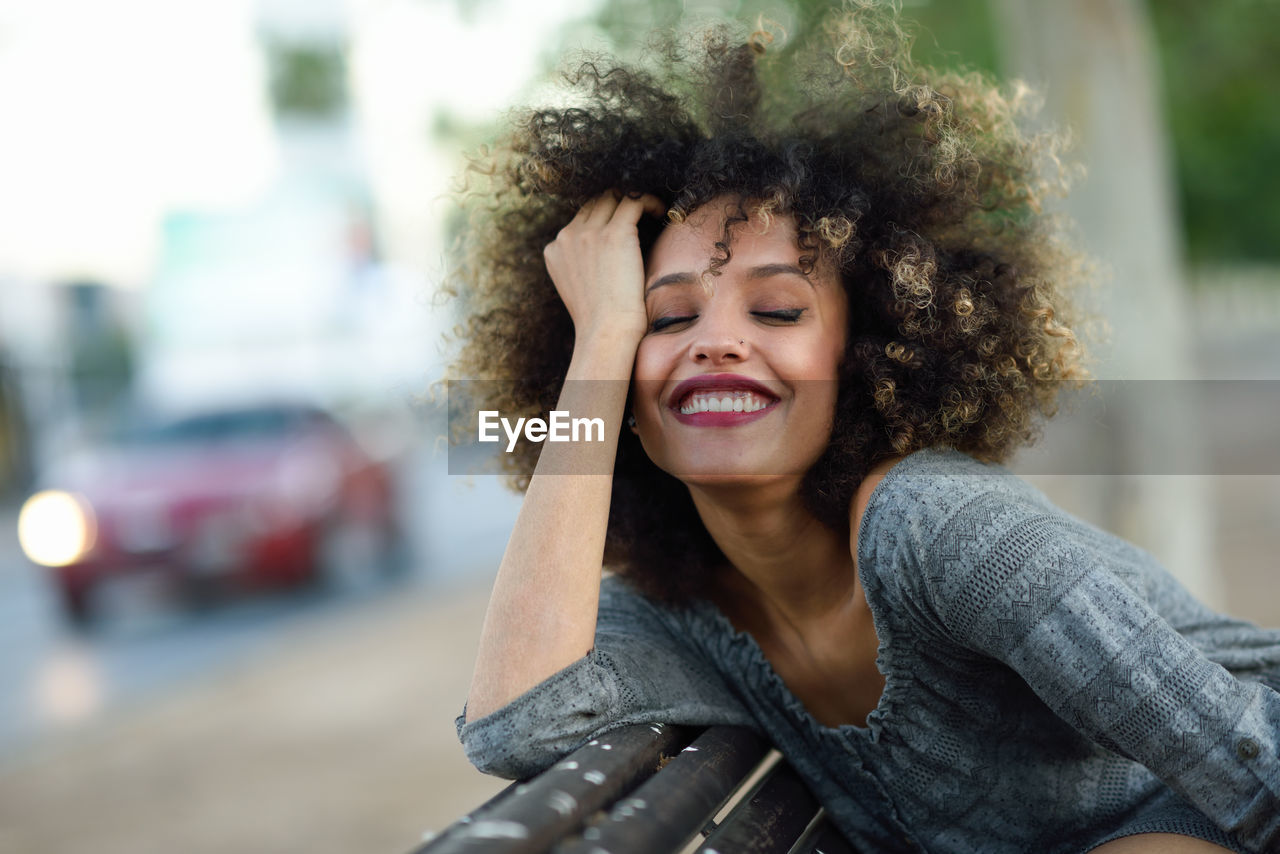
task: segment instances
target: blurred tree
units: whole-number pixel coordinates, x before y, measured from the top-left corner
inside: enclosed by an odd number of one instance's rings
[[[8,350],[0,343],[0,499],[26,489],[30,486],[31,470],[30,447],[20,386],[17,381],[17,372],[12,364]]]
[[[613,49],[623,56],[632,56],[644,45],[637,43],[636,34],[675,26],[682,20],[701,17],[730,18],[745,22],[754,22],[760,19],[774,22],[793,36],[815,24],[824,13],[839,5],[838,0],[605,0],[593,23],[609,40]],[[999,56],[987,0],[906,0],[904,18],[912,22],[916,29],[915,58],[922,63],[943,67],[960,67],[996,72],[999,67]]]
[[[1191,324],[1181,261],[1181,246],[1153,35],[1144,4],[1133,0],[1102,0],[1049,4],[1025,0],[992,0],[1009,70],[1044,92],[1043,121],[1071,129],[1077,147],[1073,154],[1088,170],[1065,202],[1086,248],[1108,273],[1090,308],[1099,311],[1113,330],[1109,340],[1090,340],[1100,380],[1188,380],[1194,376],[1189,350]],[[1211,511],[1203,485],[1190,478],[1160,476],[1177,464],[1193,470],[1203,454],[1189,397],[1174,394],[1163,408],[1144,405],[1144,393],[1159,387],[1178,390],[1184,385],[1133,383],[1105,414],[1103,430],[1092,438],[1108,451],[1116,469],[1143,473],[1109,478],[1083,478],[1081,502],[1096,522],[1149,550],[1203,601],[1221,605],[1221,581],[1213,569]]]
[[[346,68],[345,54],[340,46],[317,45],[312,43],[295,44],[268,37],[263,43],[270,71],[270,89],[273,105],[277,115],[296,118],[325,119],[337,117],[347,108]]]
[[[1178,193],[1190,260],[1197,262],[1232,260],[1280,261],[1280,206],[1275,201],[1280,195],[1280,113],[1269,106],[1280,84],[1280,3],[1273,0],[1221,0],[1209,4],[1198,0],[1150,0],[1150,13],[1160,46],[1164,82],[1163,101],[1172,134]]]

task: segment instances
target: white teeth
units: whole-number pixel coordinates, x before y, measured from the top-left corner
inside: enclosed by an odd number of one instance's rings
[[[691,414],[699,412],[755,412],[770,405],[769,401],[749,391],[734,391],[728,394],[724,392],[695,392],[686,399],[681,408],[682,414]]]

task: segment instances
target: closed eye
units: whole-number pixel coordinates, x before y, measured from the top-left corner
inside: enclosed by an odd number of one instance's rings
[[[670,316],[658,318],[653,321],[650,327],[650,332],[658,332],[676,325],[690,322],[696,319],[697,315],[691,315],[689,316]]]
[[[783,323],[796,323],[806,309],[785,309],[787,310],[761,311],[752,312],[753,316],[772,321]]]

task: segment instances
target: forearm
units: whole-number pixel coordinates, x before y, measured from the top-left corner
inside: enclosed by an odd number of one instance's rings
[[[486,614],[466,711],[470,721],[497,709],[586,654],[593,646],[614,462],[635,348],[625,343],[636,334],[623,330],[600,330],[578,340],[557,408],[576,417],[602,418],[605,424],[604,442],[545,443],[501,563]]]

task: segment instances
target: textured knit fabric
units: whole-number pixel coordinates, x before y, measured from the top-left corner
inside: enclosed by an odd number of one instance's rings
[[[469,759],[487,772],[515,778],[534,774],[593,736],[626,723],[745,724],[766,733],[803,776],[848,838],[868,852],[1080,852],[1122,835],[1163,831],[1199,837],[1240,851],[1280,852],[1280,635],[1218,615],[1198,603],[1146,553],[1064,513],[1017,477],[949,450],[915,453],[894,466],[872,494],[858,533],[858,566],[880,643],[877,665],[886,677],[885,692],[864,726],[824,727],[792,695],[749,635],[740,632],[708,601],[677,609],[659,606],[615,579],[605,579],[594,651],[503,708],[477,721],[457,723]]]

